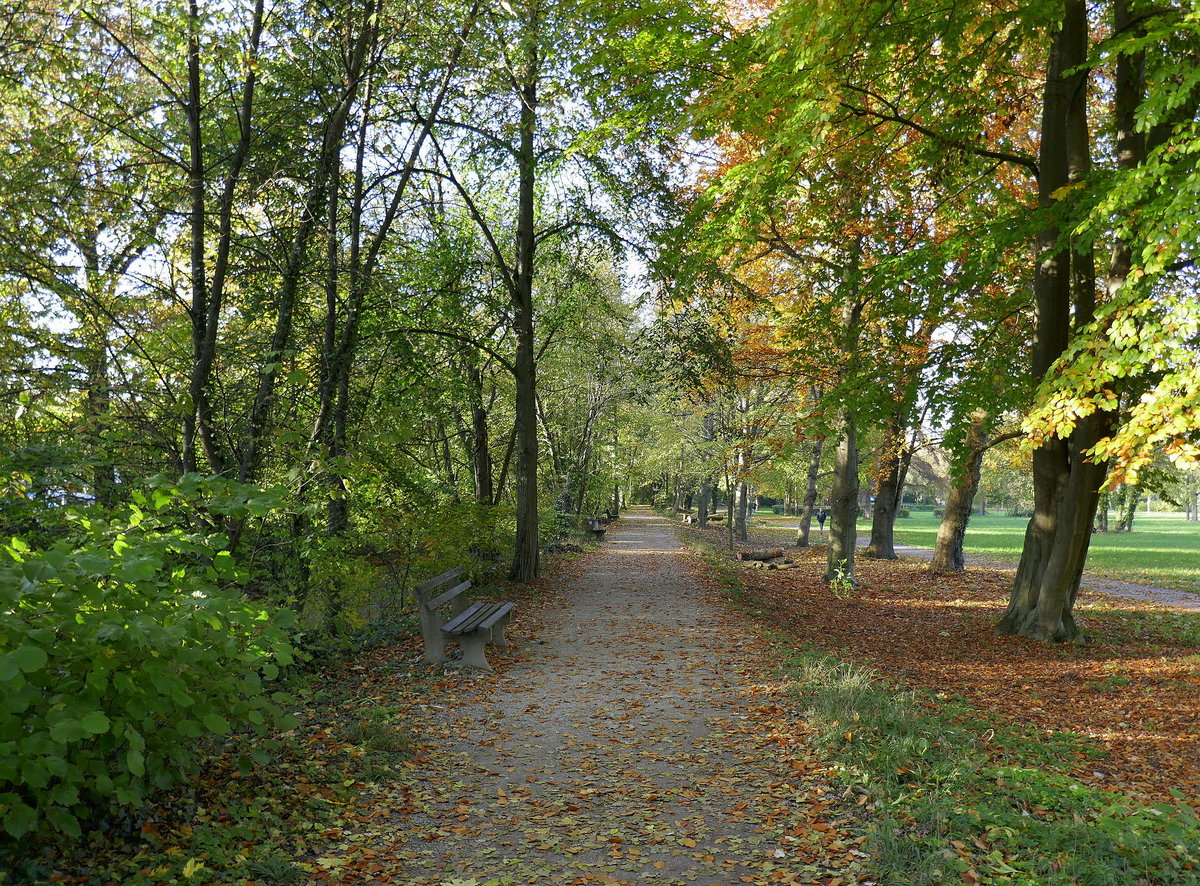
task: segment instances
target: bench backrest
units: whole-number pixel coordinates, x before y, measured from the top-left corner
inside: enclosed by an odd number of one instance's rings
[[[457,599],[472,586],[468,579],[455,584],[455,580],[461,577],[465,571],[463,567],[456,567],[414,587],[414,594],[421,609],[432,612],[455,600],[455,609],[465,608],[466,598]],[[431,596],[441,587],[448,584],[452,586],[435,596]]]

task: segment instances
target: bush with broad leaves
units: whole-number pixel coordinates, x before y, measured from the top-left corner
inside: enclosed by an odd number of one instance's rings
[[[103,515],[96,508],[65,509],[69,535],[37,548],[18,536],[0,544],[0,829],[15,839],[40,830],[78,835],[89,812],[112,805],[137,806],[151,793],[195,771],[204,741],[237,730],[264,734],[269,728],[289,725],[282,695],[267,688],[293,654],[286,634],[293,614],[249,603],[240,591],[245,576],[229,553],[222,525],[263,515],[277,505],[270,493],[215,478],[188,476],[176,482],[156,481],[133,493],[129,503]]]

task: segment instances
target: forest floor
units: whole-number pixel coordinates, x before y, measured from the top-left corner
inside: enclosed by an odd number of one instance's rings
[[[857,588],[837,598],[820,578],[826,556],[824,544],[803,550],[789,549],[800,568],[785,570],[745,569],[743,579],[753,596],[796,641],[869,665],[885,677],[902,679],[905,684],[960,698],[1009,722],[1048,732],[1071,732],[1095,741],[1106,753],[1104,761],[1082,760],[1072,773],[1079,781],[1151,801],[1172,799],[1174,789],[1194,805],[1200,793],[1200,616],[1191,613],[1196,596],[1161,588],[1158,603],[1151,594],[1131,595],[1143,587],[1088,577],[1075,608],[1088,640],[1082,644],[1050,645],[994,635],[994,624],[1005,609],[1012,572],[1008,565],[972,566],[958,575],[932,575],[924,557],[896,546],[901,560],[856,559]],[[738,549],[779,548],[778,534],[752,534]],[[722,546],[727,538],[721,529],[689,532]]]

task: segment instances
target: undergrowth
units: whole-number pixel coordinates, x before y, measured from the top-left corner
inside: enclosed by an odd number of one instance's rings
[[[950,698],[889,683],[870,669],[823,652],[797,647],[797,639],[771,628],[792,702],[812,730],[809,740],[830,766],[836,780],[871,797],[870,812],[863,825],[880,882],[918,886],[953,883],[976,884],[1118,886],[1200,883],[1200,818],[1186,803],[1143,805],[1120,794],[1081,785],[1069,775],[1070,766],[1104,753],[1084,738],[1066,733],[1026,735]],[[741,581],[738,567],[712,547],[682,533],[710,567],[732,606],[750,614],[763,615],[763,607]]]

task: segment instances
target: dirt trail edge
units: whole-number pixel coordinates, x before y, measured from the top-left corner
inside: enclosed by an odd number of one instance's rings
[[[508,664],[501,675],[477,678],[439,714],[441,752],[419,760],[399,811],[393,786],[388,806],[359,817],[372,819],[360,834],[346,835],[373,863],[374,876],[356,876],[344,867],[326,881],[431,884],[732,884],[870,883],[862,869],[861,839],[846,829],[816,765],[776,701],[778,689],[762,682],[763,651],[745,620],[723,610],[666,521],[636,510],[611,527],[601,550],[586,556],[535,639],[522,638],[532,653]]]

